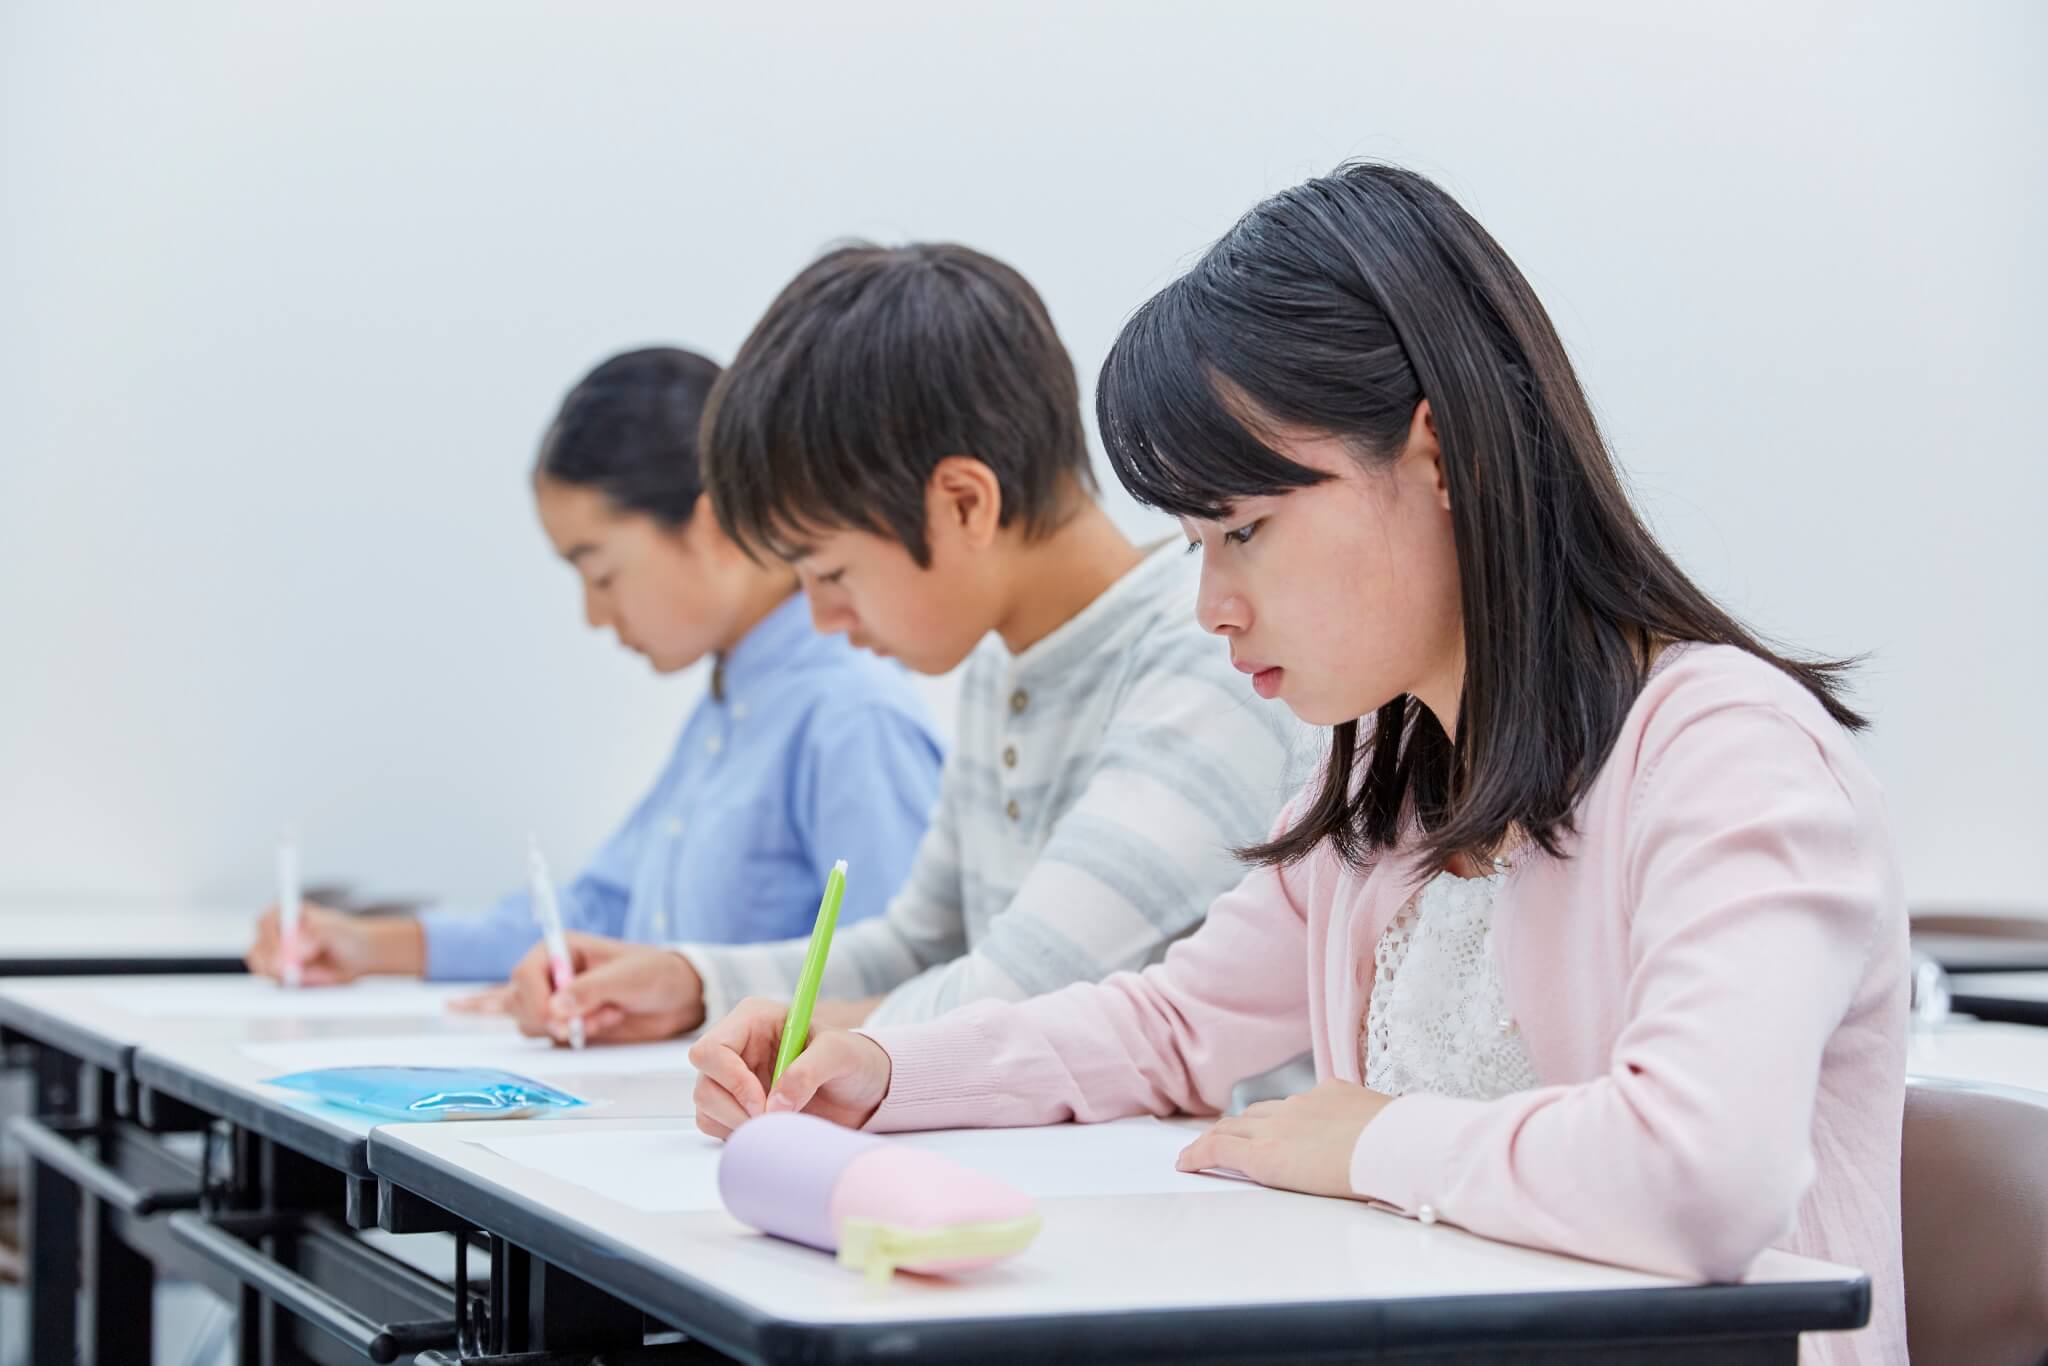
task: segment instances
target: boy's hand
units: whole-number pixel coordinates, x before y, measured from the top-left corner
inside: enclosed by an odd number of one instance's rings
[[[661,1040],[685,1033],[703,1022],[702,981],[685,958],[671,949],[637,944],[572,931],[565,935],[575,978],[564,991],[555,992],[547,946],[538,944],[516,966],[509,981],[510,1009],[523,1033],[567,1042],[570,1020],[581,1016],[588,1040],[624,1043]]]

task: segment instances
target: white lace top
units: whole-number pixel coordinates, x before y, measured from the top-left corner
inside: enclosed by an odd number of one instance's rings
[[[1366,1087],[1393,1096],[1418,1092],[1485,1101],[1540,1085],[1518,1026],[1508,1014],[1493,957],[1491,910],[1504,873],[1469,880],[1444,871],[1419,890],[1398,912],[1376,944],[1374,982],[1361,1039],[1361,1071]]]

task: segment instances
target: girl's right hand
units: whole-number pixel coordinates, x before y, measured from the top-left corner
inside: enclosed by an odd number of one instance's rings
[[[787,1011],[787,1003],[750,997],[702,1035],[688,1055],[700,1074],[695,1089],[696,1119],[701,1130],[722,1140],[747,1120],[767,1112],[806,1112],[850,1128],[860,1128],[871,1118],[888,1092],[893,1067],[888,1053],[868,1036],[835,1030],[813,1031],[805,1050],[790,1065],[771,1095],[769,1085]]]
[[[302,904],[299,928],[300,980],[306,986],[337,985],[366,975],[383,974],[419,976],[425,968],[424,936],[418,921],[410,916],[350,914],[308,901]],[[282,981],[283,967],[279,910],[273,906],[259,918],[255,941],[244,957],[249,972]]]
[[[300,953],[300,981],[307,986],[331,985],[349,982],[369,969],[367,945],[355,942],[362,937],[361,928],[350,915],[308,901],[302,904],[298,938]],[[245,963],[250,973],[283,980],[280,914],[274,905],[259,917],[255,941],[245,955]]]

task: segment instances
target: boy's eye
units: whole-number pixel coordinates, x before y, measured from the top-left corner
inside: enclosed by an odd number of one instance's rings
[[[1262,522],[1256,520],[1225,533],[1224,538],[1241,545],[1248,543]]]
[[[599,591],[607,590],[614,579],[614,574],[608,573],[592,581],[592,588]]]
[[[843,567],[830,572],[817,575],[817,581],[824,584],[838,584],[844,577],[846,571]]]

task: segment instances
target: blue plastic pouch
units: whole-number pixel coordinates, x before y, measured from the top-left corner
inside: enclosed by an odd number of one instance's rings
[[[267,1084],[304,1093],[336,1105],[391,1120],[410,1121],[457,1119],[520,1118],[583,1106],[584,1100],[529,1078],[498,1069],[447,1067],[364,1066],[315,1069],[270,1079]]]

